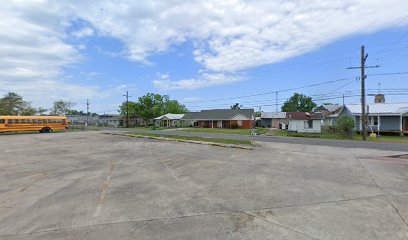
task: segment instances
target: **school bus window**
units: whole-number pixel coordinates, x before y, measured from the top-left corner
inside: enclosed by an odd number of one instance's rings
[[[43,120],[42,119],[38,119],[38,123],[43,123]]]
[[[0,119],[0,124],[5,124],[5,119]]]
[[[32,122],[33,123],[38,123],[38,120],[37,119],[33,119]]]
[[[31,123],[33,121],[31,119],[27,119],[27,123]]]
[[[43,119],[43,123],[48,123],[48,120],[47,119]]]
[[[21,118],[20,123],[25,124],[26,123],[26,119],[22,119]]]
[[[62,120],[60,119],[58,119],[58,123],[62,123]]]

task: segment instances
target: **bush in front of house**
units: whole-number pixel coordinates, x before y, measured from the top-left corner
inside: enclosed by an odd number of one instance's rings
[[[353,118],[347,115],[343,115],[337,120],[336,125],[337,129],[338,129],[345,135],[351,137],[353,136],[353,131],[355,127],[355,122]]]
[[[238,125],[236,124],[231,124],[231,129],[237,129],[238,127]]]

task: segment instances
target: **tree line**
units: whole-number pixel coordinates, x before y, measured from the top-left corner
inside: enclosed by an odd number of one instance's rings
[[[147,94],[138,98],[137,101],[129,101],[128,103],[125,101],[120,105],[118,110],[121,115],[125,117],[128,115],[131,117],[136,116],[140,117],[146,122],[151,119],[168,113],[178,114],[182,114],[187,112],[188,110],[185,105],[181,104],[177,100],[173,100],[167,95],[163,95],[152,93],[147,93]]]
[[[23,97],[13,92],[11,92],[4,95],[0,100],[0,115],[20,115],[24,116],[35,115],[88,115],[82,111],[74,110],[75,103],[69,101],[65,101],[61,99],[53,102],[52,107],[48,109],[40,107],[36,108],[31,106],[30,102],[24,100]],[[89,115],[96,115],[96,113],[89,113]]]

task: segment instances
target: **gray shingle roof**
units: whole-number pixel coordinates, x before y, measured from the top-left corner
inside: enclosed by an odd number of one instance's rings
[[[248,118],[252,120],[253,118],[254,110],[252,109],[215,109],[213,110],[203,110],[199,112],[190,112],[186,113],[182,119],[183,120],[227,120],[231,119],[236,116],[236,115],[241,114]]]
[[[342,105],[336,104],[325,104],[323,105],[322,105],[316,108],[315,111],[327,110],[329,112],[334,112],[340,108],[341,108]]]

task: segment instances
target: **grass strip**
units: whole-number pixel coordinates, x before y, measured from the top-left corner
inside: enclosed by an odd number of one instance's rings
[[[172,139],[187,140],[199,141],[204,142],[216,143],[225,144],[246,145],[252,145],[251,141],[247,140],[232,139],[214,138],[206,138],[193,136],[189,136],[169,135],[165,134],[145,133],[141,133],[131,132],[127,134],[138,136],[155,137],[159,137]]]
[[[188,132],[198,132],[211,133],[230,134],[251,135],[250,134],[250,129],[230,129],[212,128],[191,128],[187,129],[183,129],[183,131]]]

